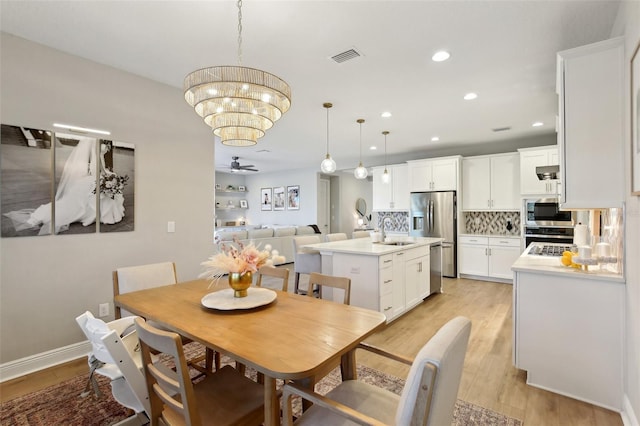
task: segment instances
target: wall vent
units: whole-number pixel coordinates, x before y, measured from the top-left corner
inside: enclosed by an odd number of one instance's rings
[[[337,63],[342,63],[349,60],[362,56],[355,48],[352,48],[348,50],[333,56],[330,58],[333,60]]]
[[[493,128],[492,131],[495,132],[499,132],[511,130],[511,127],[507,126],[508,127]]]

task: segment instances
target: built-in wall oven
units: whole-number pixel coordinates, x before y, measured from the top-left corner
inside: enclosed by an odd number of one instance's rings
[[[572,244],[574,231],[575,219],[575,212],[561,210],[557,199],[551,198],[546,199],[526,200],[524,209],[525,211],[525,224],[524,228],[525,248],[532,242],[555,243]]]

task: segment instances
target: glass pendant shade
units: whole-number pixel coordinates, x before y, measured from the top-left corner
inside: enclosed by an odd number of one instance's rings
[[[183,86],[185,100],[205,122],[221,140],[224,145],[237,146],[251,146],[256,144],[258,139],[279,119],[288,111],[291,105],[291,89],[285,81],[270,73],[257,69],[241,66],[242,50],[242,0],[238,0],[238,66],[216,66],[196,70],[185,77]]]
[[[336,163],[327,152],[326,158],[322,161],[321,166],[321,171],[324,173],[332,173],[336,171]]]
[[[333,105],[327,102],[322,105],[327,111],[327,130],[326,155],[325,159],[321,163],[321,171],[324,173],[332,173],[336,171],[336,163],[331,157],[329,153],[329,110]]]
[[[356,179],[364,179],[368,176],[368,172],[366,168],[363,166],[362,162],[360,162],[358,167],[354,170],[354,175]]]
[[[388,171],[385,166],[385,168],[384,171],[381,177],[381,179],[383,183],[388,184],[390,181],[390,175]]]
[[[390,175],[386,167],[387,161],[387,136],[389,133],[389,131],[383,131],[382,134],[383,134],[385,138],[384,145],[385,168],[383,173],[381,177],[382,183],[387,184],[390,182]]]
[[[363,119],[359,119],[355,121],[360,125],[360,158],[358,167],[354,170],[354,175],[356,179],[364,179],[368,176],[368,172],[366,168],[363,166],[362,159],[362,124],[366,121]]]

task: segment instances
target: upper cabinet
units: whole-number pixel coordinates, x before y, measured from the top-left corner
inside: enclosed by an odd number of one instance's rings
[[[460,167],[460,156],[448,157],[434,159],[422,160],[408,161],[409,173],[409,192],[422,192],[433,191],[458,190],[458,179]]]
[[[558,140],[561,155],[560,168],[564,189],[560,201],[564,208],[595,208],[620,207],[624,199],[624,168],[620,166],[624,161],[624,38],[617,38],[557,53],[557,89],[560,105]]]
[[[408,168],[408,164],[386,166],[390,176],[390,180],[387,184],[382,181],[382,177],[385,167],[376,167],[372,168],[373,173],[373,211],[404,211],[409,210]]]
[[[557,196],[561,191],[560,183],[557,179],[551,180],[539,180],[535,169],[540,166],[555,166],[559,165],[558,146],[546,146],[548,147],[529,148],[519,149],[520,157],[520,192],[522,196],[537,195],[535,196],[546,195]]]
[[[468,211],[480,211],[497,210],[501,211],[520,210],[519,163],[519,153],[509,153],[489,156],[468,157],[462,160],[462,209]]]

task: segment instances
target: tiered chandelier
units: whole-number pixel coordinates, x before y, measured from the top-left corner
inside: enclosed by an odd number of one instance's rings
[[[238,66],[218,66],[200,69],[187,75],[184,81],[184,95],[186,100],[213,130],[214,134],[220,137],[222,144],[234,146],[251,146],[256,144],[258,139],[279,119],[288,111],[291,105],[291,89],[285,81],[270,73],[260,70],[241,66],[242,60],[242,0],[238,0]]]

